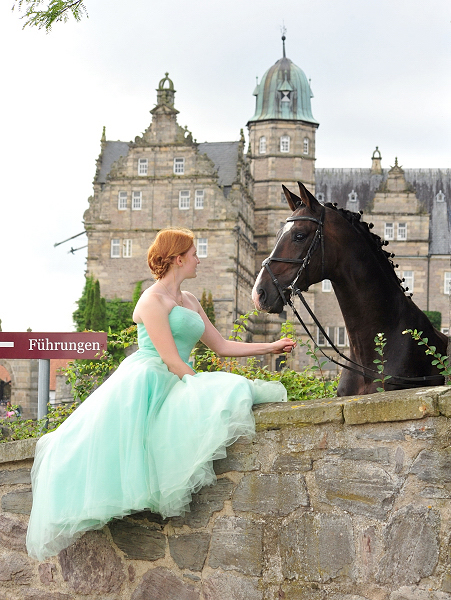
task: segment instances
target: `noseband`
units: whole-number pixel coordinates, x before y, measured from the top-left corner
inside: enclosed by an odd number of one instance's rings
[[[325,211],[324,205],[319,219],[305,216],[293,216],[286,219],[286,222],[305,221],[311,221],[317,224],[317,228],[306,254],[304,258],[293,259],[287,258],[268,257],[262,262],[262,266],[266,269],[282,300],[284,305],[289,304],[292,308],[291,298],[286,298],[282,288],[278,280],[270,267],[271,262],[277,262],[301,264],[294,278],[291,283],[286,289],[291,289],[292,292],[297,293],[301,291],[297,288],[297,282],[305,269],[308,286],[308,273],[307,268],[311,260],[313,254],[320,243],[321,247],[322,279],[324,279],[324,272],[325,268],[324,261],[324,239],[323,230]]]

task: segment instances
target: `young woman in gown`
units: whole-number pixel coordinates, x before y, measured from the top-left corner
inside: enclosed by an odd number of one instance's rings
[[[181,290],[180,286],[185,279],[195,278],[199,261],[190,230],[168,229],[159,232],[148,252],[148,264],[157,282],[144,292],[136,306],[133,317],[137,324],[139,350],[124,360],[114,374],[104,383],[55,431],[45,435],[38,441],[32,473],[33,504],[27,535],[28,554],[40,561],[55,555],[78,539],[85,531],[102,528],[111,519],[147,509],[167,517],[181,515],[188,511],[192,495],[202,487],[216,482],[212,461],[226,456],[225,448],[241,436],[254,434],[253,403],[286,401],[286,391],[279,382],[251,381],[238,375],[222,372],[195,373],[188,361],[191,350],[199,339],[217,353],[224,356],[246,356],[290,352],[296,343],[287,338],[270,343],[244,343],[225,340],[210,322],[198,301],[191,293]]]

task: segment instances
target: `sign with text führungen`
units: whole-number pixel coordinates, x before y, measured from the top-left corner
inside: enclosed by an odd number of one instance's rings
[[[107,334],[95,332],[50,333],[22,332],[0,332],[0,358],[9,359],[50,359],[54,358],[77,359],[91,359],[100,358],[103,351],[107,349]]]

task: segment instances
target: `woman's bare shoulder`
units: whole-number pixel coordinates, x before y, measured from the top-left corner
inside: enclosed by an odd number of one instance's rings
[[[201,306],[198,300],[192,293],[187,291],[183,291],[182,293],[185,307],[190,309],[198,313]]]
[[[171,310],[170,303],[165,295],[153,290],[153,286],[144,291],[137,303],[133,313],[133,320],[137,323],[142,323],[146,315],[150,311],[159,314],[169,314],[170,310]]]

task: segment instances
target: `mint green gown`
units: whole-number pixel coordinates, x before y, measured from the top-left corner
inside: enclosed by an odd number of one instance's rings
[[[42,561],[70,545],[86,531],[101,528],[114,517],[119,518],[137,511],[150,510],[166,517],[181,515],[188,511],[192,495],[202,487],[216,482],[212,461],[226,456],[226,448],[239,437],[253,434],[255,430],[251,406],[256,403],[286,401],[286,390],[280,383],[248,380],[240,376],[223,372],[200,373],[180,379],[169,371],[150,340],[143,325],[138,325],[139,350],[124,360],[114,374],[101,386],[54,432],[45,435],[38,441],[32,473],[33,504],[27,535],[28,555]],[[181,358],[187,363],[191,350],[204,331],[204,323],[198,313],[176,305],[169,314],[169,323]]]

